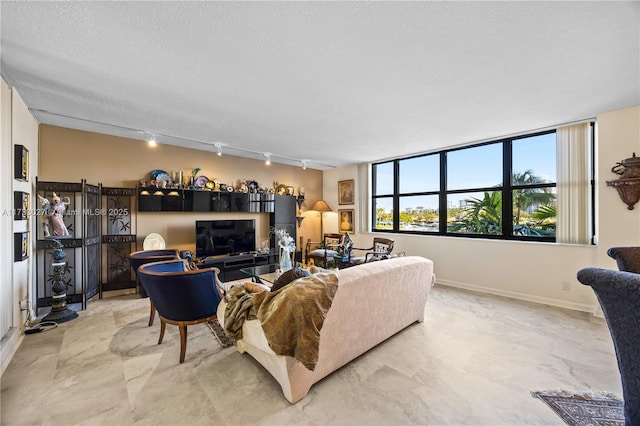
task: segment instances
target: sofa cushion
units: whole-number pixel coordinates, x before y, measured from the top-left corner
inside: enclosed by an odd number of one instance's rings
[[[276,291],[290,283],[295,280],[299,278],[305,277],[310,275],[310,272],[301,268],[295,267],[283,273],[279,278],[275,280],[271,289],[272,292]]]
[[[309,255],[310,256],[324,257],[326,252],[326,257],[328,258],[332,258],[338,255],[338,252],[334,250],[317,249],[310,252]]]

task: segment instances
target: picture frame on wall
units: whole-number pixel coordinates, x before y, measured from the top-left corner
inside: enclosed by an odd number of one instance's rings
[[[15,145],[14,157],[14,178],[17,180],[27,182],[29,181],[29,151],[25,146],[21,145]]]
[[[354,204],[354,179],[338,181],[338,205],[345,205]]]
[[[338,209],[339,223],[339,232],[349,232],[354,233],[354,209]]]
[[[29,205],[30,203],[29,194],[21,191],[14,191],[14,220],[28,220]]]
[[[29,232],[19,232],[14,234],[14,262],[18,262],[23,261],[29,257]]]

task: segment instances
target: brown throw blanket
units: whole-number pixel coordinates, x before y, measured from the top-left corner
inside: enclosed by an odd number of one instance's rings
[[[228,290],[226,296],[227,305],[225,311],[225,331],[228,336],[235,339],[242,339],[242,326],[245,320],[259,319],[270,347],[276,354],[293,357],[299,361],[308,369],[314,371],[318,358],[320,330],[338,287],[338,279],[336,273],[319,273],[293,281],[288,285],[272,293],[267,291],[252,293],[242,286],[235,286]]]

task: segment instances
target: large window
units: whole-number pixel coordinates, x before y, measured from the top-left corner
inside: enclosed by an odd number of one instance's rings
[[[372,228],[377,231],[540,241],[556,241],[558,181],[557,169],[565,166],[557,160],[558,142],[555,130],[500,140],[473,146],[373,164],[372,202],[374,222]],[[592,144],[594,126],[590,126],[588,144]],[[583,184],[588,186],[592,196],[592,183],[590,179]],[[589,210],[586,215],[593,216]]]

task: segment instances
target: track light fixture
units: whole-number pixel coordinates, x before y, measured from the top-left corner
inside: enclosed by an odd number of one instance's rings
[[[42,109],[29,108],[29,111],[42,115],[58,117],[62,117],[69,120],[100,125],[110,129],[118,129],[117,133],[110,132],[105,130],[105,134],[121,136],[141,140],[147,141],[150,147],[155,147],[158,143],[156,139],[158,137],[162,138],[163,143],[180,146],[176,141],[185,141],[198,144],[204,146],[203,150],[211,151],[212,144],[216,149],[217,156],[222,156],[222,147],[225,146],[225,153],[231,155],[238,155],[250,158],[258,159],[261,153],[266,158],[265,162],[268,166],[271,162],[272,153],[266,153],[238,146],[234,147],[226,143],[221,143],[201,140],[193,138],[189,138],[165,133],[151,132],[111,123],[87,119],[80,117],[62,114]],[[324,168],[332,169],[337,166],[324,164],[309,160],[301,160],[283,155],[274,154],[274,158],[285,161],[279,161],[285,164],[293,165],[301,163],[303,169],[310,164]]]

